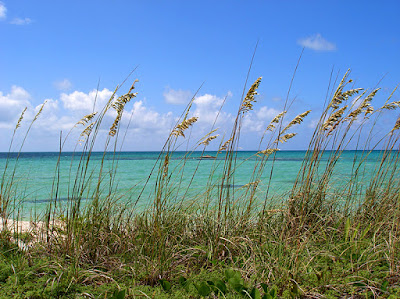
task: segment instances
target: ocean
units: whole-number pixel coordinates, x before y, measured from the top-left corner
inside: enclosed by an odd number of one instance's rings
[[[25,218],[42,213],[57,193],[58,203],[65,202],[77,192],[77,185],[85,186],[82,198],[90,197],[100,177],[102,183],[99,189],[102,194],[113,193],[117,201],[124,201],[137,202],[137,207],[144,207],[152,201],[156,182],[156,176],[158,167],[157,160],[160,156],[160,152],[132,152],[106,153],[103,160],[103,152],[92,152],[87,169],[79,167],[81,157],[79,153],[35,152],[24,152],[19,155],[15,153],[9,154],[0,152],[0,170],[4,191],[13,174],[13,183],[9,192],[13,198],[11,206]],[[171,182],[171,197],[179,201],[180,197],[190,199],[194,199],[207,189],[207,184],[220,184],[224,162],[225,153],[209,152],[176,152],[172,154],[169,163],[168,174],[172,173]],[[258,188],[257,198],[262,201],[267,197],[271,200],[281,200],[287,197],[295,182],[307,151],[281,151],[276,153],[275,161],[269,160],[266,164]],[[234,181],[230,184],[222,187],[239,190],[254,179],[253,175],[254,167],[259,160],[255,151],[237,151]],[[362,158],[362,151],[343,151],[335,167],[335,171],[332,178],[332,187],[339,187],[349,181],[355,160]],[[381,151],[373,151],[364,162],[362,170],[363,174],[359,184],[365,184],[364,189],[370,180],[375,169],[381,160]],[[321,170],[325,167],[329,160],[330,152],[326,152],[321,160]],[[202,155],[217,156],[216,159],[200,159]],[[86,172],[85,179],[78,175]],[[211,169],[215,170],[210,178]],[[182,160],[186,155],[187,159]],[[153,175],[150,175],[153,168]]]

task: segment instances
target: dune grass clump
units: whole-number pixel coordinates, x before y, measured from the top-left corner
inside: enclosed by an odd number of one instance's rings
[[[123,134],[121,124],[125,106],[136,97],[133,84],[126,94],[115,99],[118,88],[101,111],[84,116],[72,130],[82,129],[78,140],[82,150],[75,149],[73,157],[77,167],[70,167],[67,203],[60,203],[61,191],[59,177],[61,152],[68,136],[60,140],[60,154],[55,170],[51,201],[44,215],[31,221],[41,225],[26,233],[7,224],[12,217],[18,223],[18,188],[15,177],[20,149],[15,160],[10,155],[15,133],[23,120],[25,109],[17,123],[1,180],[0,199],[0,214],[3,224],[0,236],[0,296],[36,298],[85,298],[201,298],[363,298],[400,296],[400,242],[399,118],[380,140],[376,140],[374,132],[385,111],[397,112],[400,102],[390,100],[395,90],[381,107],[371,106],[380,89],[370,91],[353,87],[347,72],[327,101],[314,131],[296,180],[289,194],[277,200],[269,192],[279,145],[295,140],[297,128],[312,111],[308,110],[286,121],[288,105],[267,125],[252,160],[255,166],[246,184],[235,190],[235,173],[243,162],[237,159],[243,119],[254,107],[261,78],[257,79],[243,96],[230,136],[221,138],[218,146],[217,159],[213,161],[205,188],[196,194],[190,191],[200,164],[189,174],[184,170],[194,151],[205,152],[209,144],[219,141],[218,129],[214,127],[177,161],[172,159],[181,145],[190,146],[190,130],[196,130],[197,117],[191,115],[192,99],[171,131],[155,165],[141,189],[133,188],[122,195],[117,192],[118,150]],[[116,116],[108,131],[101,161],[93,161],[92,154],[106,114],[113,109]],[[348,179],[338,184],[335,167],[346,149],[355,143],[356,149]],[[373,170],[367,168],[366,162],[374,149],[380,149],[379,161]],[[141,201],[149,203],[147,209],[138,209]],[[40,114],[41,109],[30,125],[23,140]],[[105,156],[111,153],[111,163]]]

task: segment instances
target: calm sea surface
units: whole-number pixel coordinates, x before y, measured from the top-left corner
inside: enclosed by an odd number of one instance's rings
[[[138,201],[139,205],[145,205],[149,202],[154,191],[158,166],[157,162],[160,152],[124,152],[115,154],[109,153],[105,154],[103,168],[100,174],[103,153],[92,153],[88,168],[83,170],[79,170],[80,155],[76,153],[62,153],[60,157],[60,166],[57,170],[57,162],[59,158],[59,153],[21,153],[17,162],[17,154],[0,153],[0,176],[5,178],[3,189],[15,171],[12,189],[13,198],[18,200],[14,205],[23,210],[25,216],[35,211],[42,212],[56,192],[60,202],[73,195],[76,190],[76,183],[80,183],[85,185],[83,197],[94,190],[100,177],[102,182],[100,189],[103,195],[111,191],[115,196],[121,196],[121,201],[127,200],[136,201],[141,193]],[[217,152],[195,152],[190,154],[183,164],[182,158],[187,153],[183,152],[175,152],[170,159],[169,172],[174,174],[171,180],[171,194],[177,198],[180,196],[188,198],[201,194],[206,188],[208,184],[220,184],[225,154],[220,153],[217,159],[199,159],[202,154],[215,156]],[[258,198],[265,198],[266,192],[269,185],[269,196],[280,198],[285,197],[292,188],[306,153],[305,151],[282,151],[276,153],[276,158],[274,162],[270,161],[266,163],[259,187]],[[253,171],[257,161],[256,151],[241,151],[237,153],[235,176],[233,185],[224,187],[238,190],[244,185],[254,180]],[[362,152],[350,151],[344,151],[335,168],[332,184],[339,185],[347,182],[351,174],[354,159],[362,157]],[[380,160],[381,153],[375,150],[368,157],[364,164],[363,170],[364,176],[362,181],[367,182]],[[329,152],[321,159],[321,165],[325,166],[328,160]],[[81,174],[86,170],[86,179],[82,180],[77,174]],[[3,174],[8,159],[6,175]],[[215,170],[210,178],[211,168]],[[154,167],[154,175],[149,175]],[[113,188],[109,188],[111,180]]]

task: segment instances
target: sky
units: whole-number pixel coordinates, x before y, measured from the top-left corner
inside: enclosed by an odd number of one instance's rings
[[[191,132],[191,140],[197,140],[212,130],[216,115],[219,138],[208,147],[214,150],[228,135],[239,106],[253,53],[257,45],[246,89],[261,75],[262,79],[254,108],[243,120],[240,149],[249,150],[258,149],[260,138],[272,118],[282,111],[299,57],[301,57],[288,98],[293,104],[287,114],[287,120],[306,110],[312,110],[302,125],[292,131],[299,134],[281,148],[291,150],[305,149],[323,107],[331,77],[341,77],[350,67],[354,86],[369,89],[381,87],[375,99],[377,105],[384,103],[400,80],[400,32],[400,1],[226,1],[132,1],[124,0],[106,1],[0,0],[0,152],[8,151],[13,131],[22,111],[28,107],[10,150],[18,150],[30,123],[44,101],[43,112],[30,130],[22,151],[59,151],[60,135],[64,137],[84,115],[91,113],[96,98],[95,110],[99,111],[111,96],[116,87],[134,70],[132,74],[118,91],[117,96],[124,95],[136,78],[137,97],[127,104],[120,131],[126,133],[122,149],[128,151],[160,150],[174,125],[193,95],[195,99],[189,115],[199,117]],[[391,111],[385,114],[378,126],[378,132],[391,130],[399,115],[397,111]],[[116,114],[109,113],[95,149],[103,150],[109,127]],[[65,144],[64,150],[74,150],[83,127],[76,126]],[[400,100],[398,90],[391,100]]]

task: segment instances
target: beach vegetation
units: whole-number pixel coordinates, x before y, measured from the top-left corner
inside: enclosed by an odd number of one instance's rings
[[[22,230],[21,203],[26,198],[15,175],[17,167],[23,167],[19,157],[31,128],[40,116],[43,105],[29,124],[18,153],[11,153],[12,145],[24,119],[24,110],[15,127],[0,184],[0,298],[191,298],[400,298],[400,189],[399,158],[400,118],[395,117],[391,129],[376,140],[375,131],[380,130],[379,123],[385,115],[398,113],[399,101],[391,101],[396,88],[382,106],[373,104],[380,89],[367,90],[354,87],[348,71],[328,95],[292,189],[283,198],[273,198],[270,193],[277,152],[281,144],[296,141],[296,130],[312,112],[308,109],[291,119],[287,119],[291,104],[288,96],[281,111],[267,124],[254,155],[254,168],[246,184],[238,188],[228,188],[235,185],[235,172],[241,162],[237,158],[244,117],[256,106],[257,90],[262,81],[260,76],[243,95],[229,136],[219,136],[215,123],[206,135],[196,142],[190,144],[191,130],[196,130],[197,117],[190,114],[194,96],[172,129],[148,177],[141,188],[134,186],[121,196],[115,176],[118,170],[120,146],[128,129],[120,125],[126,105],[135,98],[135,81],[126,94],[116,97],[124,85],[119,85],[104,107],[83,117],[71,130],[80,130],[73,157],[76,167],[70,167],[67,201],[61,202],[60,161],[66,139],[73,135],[60,136],[59,156],[55,169],[50,201],[45,212],[28,220],[29,227]],[[217,159],[212,161],[209,176],[202,191],[194,196],[190,190],[198,168],[192,173],[185,172],[185,166],[195,151],[205,152],[210,143],[218,143]],[[351,144],[354,150],[354,160],[345,183],[337,184],[336,165]],[[105,134],[103,159],[93,161],[92,156],[100,134]],[[367,159],[374,150],[380,150],[379,161],[371,167]],[[179,160],[172,159],[178,149],[194,144]],[[115,116],[113,123],[104,130],[104,119],[107,112]],[[188,184],[183,184],[183,176],[189,176]],[[138,205],[143,201],[148,204],[144,209]]]

